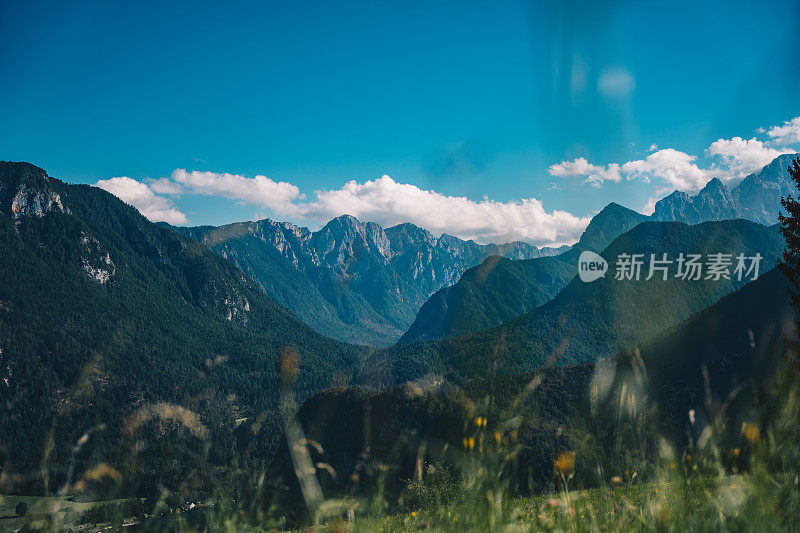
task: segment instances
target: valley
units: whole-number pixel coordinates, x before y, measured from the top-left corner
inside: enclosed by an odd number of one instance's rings
[[[783,405],[773,391],[783,388],[788,344],[799,316],[789,297],[789,284],[778,268],[787,243],[779,226],[721,216],[693,224],[655,220],[613,203],[594,216],[577,243],[567,249],[484,245],[430,234],[410,224],[387,228],[341,216],[316,232],[267,220],[221,227],[176,228],[147,221],[136,210],[97,188],[65,184],[29,163],[1,163],[0,168],[3,272],[0,323],[2,426],[12,438],[3,442],[0,493],[79,495],[82,499],[138,498],[151,520],[163,520],[185,501],[211,501],[202,521],[226,513],[225,498],[245,498],[262,514],[277,506],[286,524],[333,519],[326,506],[348,506],[371,493],[382,493],[392,517],[418,507],[427,521],[442,521],[428,498],[473,476],[474,487],[515,495],[559,494],[572,483],[553,474],[553,465],[568,456],[577,489],[592,490],[618,478],[633,491],[631,470],[654,483],[662,467],[652,461],[661,441],[675,453],[698,446],[698,436],[711,430],[724,455],[748,448],[747,461],[768,460],[746,442],[749,424],[778,426]],[[662,276],[628,279],[615,273],[619,256],[679,255],[760,257],[759,270],[750,276],[681,278],[673,266]],[[593,250],[610,265],[606,275],[587,283],[576,277],[578,255]],[[310,317],[343,335],[346,328],[354,344],[329,339],[302,322]],[[410,326],[396,345],[370,347],[370,337],[399,331],[403,319]],[[716,463],[730,476],[746,464],[708,455],[702,476]],[[538,503],[537,516],[572,509],[578,502],[552,505]],[[514,521],[520,512],[504,507],[497,519]],[[498,486],[479,464],[503,472]],[[297,460],[306,461],[313,471],[298,476]],[[309,486],[325,498],[310,505]],[[469,491],[451,496],[459,501],[475,497]],[[449,512],[470,521],[462,507]],[[344,330],[343,309],[353,311]]]

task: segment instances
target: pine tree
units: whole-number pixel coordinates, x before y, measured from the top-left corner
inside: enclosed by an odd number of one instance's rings
[[[800,310],[800,196],[794,195],[790,195],[782,198],[781,202],[786,212],[779,215],[781,231],[786,242],[786,247],[778,263],[781,270],[792,286],[790,290],[790,296],[795,306]],[[800,188],[800,158],[796,158],[789,167],[789,172],[796,185]],[[794,341],[792,352],[797,353],[800,346]],[[797,358],[794,359],[795,366],[797,366]]]

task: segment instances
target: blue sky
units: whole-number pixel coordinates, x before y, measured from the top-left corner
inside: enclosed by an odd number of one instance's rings
[[[217,224],[268,216],[314,226],[343,211],[386,224],[409,220],[434,230],[485,241],[519,238],[542,244],[573,240],[591,214],[613,200],[638,210],[675,187],[693,191],[714,175],[732,183],[776,153],[798,150],[800,87],[800,6],[797,1],[735,2],[277,2],[248,7],[214,3],[34,2],[0,4],[0,159],[30,161],[67,182],[100,183],[151,216],[178,223]]]

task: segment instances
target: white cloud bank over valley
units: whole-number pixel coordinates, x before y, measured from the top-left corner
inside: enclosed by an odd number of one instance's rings
[[[124,176],[99,181],[95,184],[138,208],[150,220],[180,225],[189,223],[188,217],[166,196],[190,194],[222,197],[269,210],[277,217],[321,224],[338,215],[349,214],[365,221],[374,221],[386,227],[405,222],[411,222],[436,234],[446,233],[483,243],[522,240],[538,245],[574,244],[591,219],[561,210],[547,211],[541,201],[533,197],[506,202],[446,195],[411,184],[399,182],[388,176],[362,182],[353,180],[336,189],[316,190],[310,200],[295,184],[261,175],[250,177],[235,174],[177,169],[169,177],[142,182]],[[600,187],[606,182],[639,180],[655,184],[655,194],[641,210],[646,214],[652,214],[657,199],[674,190],[696,192],[714,177],[732,183],[761,168],[780,154],[795,152],[787,145],[800,142],[800,116],[777,126],[759,131],[767,140],[733,138],[716,140],[704,152],[711,163],[703,168],[698,163],[698,157],[672,148],[659,148],[653,143],[643,159],[604,165],[593,164],[583,157],[551,165],[547,170],[549,174],[563,178],[577,178],[594,187]],[[547,188],[558,188],[556,183]]]
[[[169,179],[152,180],[147,184],[125,177],[99,181],[95,184],[137,207],[148,219],[176,224],[188,224],[187,217],[175,207],[169,199],[156,194],[194,194],[218,196],[269,209],[278,216],[292,219],[322,222],[343,214],[350,214],[362,220],[376,222],[386,227],[405,222],[411,222],[436,234],[446,233],[480,242],[504,242],[522,240],[541,245],[574,243],[590,221],[590,217],[579,217],[565,211],[546,211],[540,199],[530,198],[508,202],[498,202],[486,198],[477,201],[464,197],[448,196],[432,190],[424,190],[414,185],[398,182],[386,175],[363,183],[353,180],[336,189],[315,191],[313,201],[308,201],[296,186],[287,182],[279,182],[262,175],[251,178],[227,173],[191,171],[176,169]]]

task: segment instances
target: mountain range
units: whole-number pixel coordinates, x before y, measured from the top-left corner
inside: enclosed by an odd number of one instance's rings
[[[361,222],[348,214],[333,219],[316,232],[287,223],[268,220],[236,223],[218,227],[178,227],[174,229],[204,244],[239,267],[263,288],[267,294],[323,334],[345,341],[380,347],[416,339],[415,333],[426,321],[426,313],[437,304],[428,300],[439,290],[448,291],[470,267],[476,269],[467,279],[495,269],[499,263],[510,269],[534,270],[516,274],[522,285],[533,284],[519,291],[502,289],[504,297],[495,299],[502,307],[490,319],[478,318],[474,323],[459,315],[447,323],[472,331],[491,326],[535,308],[552,298],[574,275],[577,253],[569,253],[569,246],[539,248],[524,242],[482,245],[445,234],[438,237],[410,223],[384,228],[372,222]],[[601,249],[614,238],[647,218],[617,204],[609,204],[588,226],[579,243],[580,249]],[[506,295],[516,299],[518,303],[503,302]],[[449,305],[451,309],[464,308],[458,305]]]
[[[660,275],[649,279],[616,279],[613,266],[620,254],[641,254],[648,258],[653,254],[665,254],[674,261],[682,253],[747,255],[762,254],[761,272],[773,268],[785,245],[777,228],[739,219],[704,223],[692,226],[676,222],[643,222],[614,240],[602,253],[612,272],[593,283],[585,283],[576,277],[550,301],[532,311],[493,328],[445,339],[400,345],[371,354],[365,365],[359,381],[374,386],[404,382],[421,378],[429,374],[440,375],[459,384],[473,377],[520,373],[553,364],[565,365],[594,361],[632,347],[708,306],[745,284],[745,278],[687,280],[676,277],[676,265],[672,265],[665,281]]]
[[[410,223],[384,228],[374,222],[361,222],[348,214],[333,219],[316,232],[287,223],[268,220],[236,223],[219,227],[174,228],[202,243],[241,268],[272,298],[297,314],[300,318],[325,335],[345,341],[376,346],[392,345],[409,327],[423,303],[438,289],[455,283],[465,270],[492,256],[504,256],[516,260],[557,254],[567,248],[539,248],[524,242],[482,245],[445,234],[438,237]]]
[[[681,191],[675,191],[656,203],[652,219],[662,221],[680,221],[693,224],[707,221],[742,218],[768,225],[777,224],[781,208],[780,198],[796,193],[796,187],[788,171],[789,165],[798,156],[794,154],[784,154],[777,157],[759,171],[746,177],[733,188],[729,188],[717,178],[710,180],[700,192],[693,196]]]
[[[520,243],[498,246],[433,235],[408,223],[386,229],[343,215],[316,232],[283,223],[265,221],[179,230],[149,222],[137,210],[97,187],[64,184],[31,164],[0,162],[0,426],[7,438],[0,440],[0,490],[52,491],[70,481],[72,471],[103,463],[116,465],[121,478],[144,491],[209,488],[232,482],[232,477],[269,463],[279,446],[282,424],[278,409],[290,378],[292,396],[301,402],[321,391],[355,382],[377,388],[410,382],[422,389],[443,381],[468,387],[477,378],[507,379],[542,369],[564,380],[579,394],[595,362],[638,347],[653,369],[662,404],[676,406],[673,414],[697,402],[698,380],[691,342],[708,333],[703,362],[720,377],[764,370],[762,366],[735,366],[752,355],[757,363],[779,348],[770,332],[783,331],[793,315],[785,310],[785,281],[774,271],[741,290],[748,279],[620,281],[610,275],[589,284],[574,277],[577,258],[583,250],[599,251],[611,265],[621,253],[662,254],[697,253],[762,254],[761,273],[773,268],[785,245],[777,227],[740,219],[694,224],[653,220],[613,203],[598,214],[572,249],[539,249]],[[380,351],[327,338],[302,321],[293,306],[304,306],[341,335],[360,336],[367,316],[374,340],[414,318],[414,306],[423,306],[419,317],[432,316],[430,333]],[[749,182],[783,179],[773,164],[739,185],[738,202],[742,205]],[[197,464],[200,477],[185,478],[183,465]],[[744,345],[766,346],[763,352],[741,352]],[[750,333],[726,335],[726,323]],[[429,294],[446,287],[424,305]]]
[[[730,189],[715,177],[697,195],[676,191],[658,202],[650,218],[613,203],[595,216],[575,247],[538,248],[523,242],[482,245],[445,234],[438,237],[410,223],[387,228],[346,215],[335,218],[318,231],[270,220],[236,223],[218,227],[174,228],[236,264],[272,298],[324,335],[344,341],[377,347],[453,336],[492,327],[531,311],[553,298],[575,274],[577,257],[582,250],[600,251],[613,239],[644,220],[677,221],[692,224],[708,221],[742,218],[768,225],[777,223],[781,197],[791,193],[794,186],[786,168],[795,155],[786,153]]]
[[[582,250],[600,251],[613,239],[637,223],[647,220],[684,222],[688,224],[741,218],[767,225],[776,225],[781,208],[780,198],[795,193],[797,189],[787,171],[796,154],[786,154],[778,157],[758,172],[748,176],[731,190],[718,179],[713,179],[695,196],[677,190],[658,202],[650,218],[612,203],[594,217],[580,241],[569,251],[551,258],[516,261],[491,260],[466,272],[457,283],[439,290],[421,308],[414,322],[398,342],[403,343],[449,337],[492,327],[530,311],[552,299],[577,272],[577,257]]]

